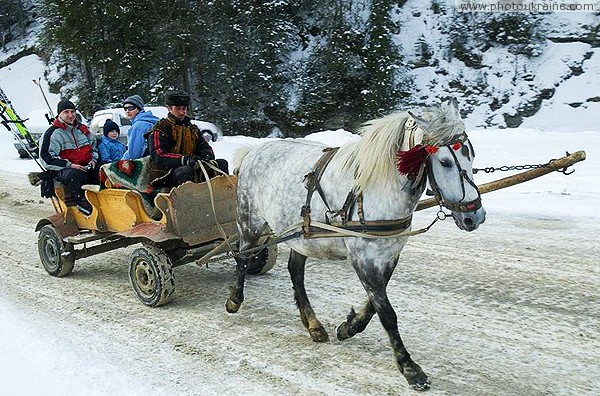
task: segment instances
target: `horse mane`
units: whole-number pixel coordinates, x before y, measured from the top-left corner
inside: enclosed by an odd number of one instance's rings
[[[238,149],[234,152],[233,165],[233,175],[237,175],[239,171],[239,167],[243,159],[256,145],[248,145]]]
[[[396,112],[383,117],[366,122],[358,131],[362,138],[356,142],[350,143],[340,147],[335,157],[341,161],[341,167],[337,170],[340,174],[348,171],[354,175],[356,189],[361,192],[370,184],[390,182],[398,173],[396,165],[397,159],[397,152],[408,150],[418,144],[425,144],[439,146],[448,144],[460,134],[464,132],[464,124],[457,109],[451,105],[444,104],[437,108],[430,108],[418,111],[421,122],[426,120],[427,126],[425,131],[412,122],[407,126],[407,122],[414,113],[407,111]]]

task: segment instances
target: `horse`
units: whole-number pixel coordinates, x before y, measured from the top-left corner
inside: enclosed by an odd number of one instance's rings
[[[345,340],[363,331],[376,312],[389,337],[398,369],[415,390],[424,390],[430,387],[428,376],[413,360],[404,346],[398,329],[397,316],[387,297],[386,288],[410,233],[410,220],[428,181],[440,204],[450,210],[456,224],[461,230],[472,231],[485,221],[485,214],[477,187],[473,180],[472,164],[474,153],[456,104],[449,102],[436,107],[397,112],[368,122],[361,127],[359,140],[343,145],[328,156],[327,161],[320,160],[329,149],[321,144],[302,139],[279,140],[258,145],[246,152],[237,168],[237,221],[240,239],[236,270],[237,279],[226,302],[226,311],[236,313],[244,299],[243,291],[245,278],[260,237],[267,231],[280,235],[303,219],[305,227],[308,208],[309,220],[304,235],[286,240],[290,250],[288,269],[293,284],[294,296],[302,322],[315,342],[326,342],[330,338],[312,308],[304,286],[304,273],[307,256],[319,259],[349,260],[368,296],[367,302],[359,313],[352,308],[346,320],[337,329],[338,340]],[[331,224],[337,213],[341,219],[340,227],[351,224],[354,217],[361,220],[354,222],[363,233],[356,235],[337,234],[327,238],[310,238],[311,223]],[[310,196],[303,182],[304,177],[316,173],[317,194]],[[378,239],[376,234],[390,224],[395,225],[396,230]],[[313,166],[320,161],[320,170]]]

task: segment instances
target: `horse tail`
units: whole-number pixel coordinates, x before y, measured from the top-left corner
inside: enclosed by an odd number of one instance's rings
[[[247,146],[245,146],[236,150],[234,154],[233,165],[234,165],[233,174],[238,176],[239,168],[244,158],[255,146],[251,145]]]

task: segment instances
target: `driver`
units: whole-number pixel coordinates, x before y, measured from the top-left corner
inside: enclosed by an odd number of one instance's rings
[[[190,95],[182,90],[166,93],[166,104],[168,111],[167,117],[159,120],[148,135],[148,145],[152,164],[169,172],[157,182],[153,183],[155,187],[175,187],[187,181],[199,182],[204,180],[204,176],[200,169],[200,162],[209,163],[227,174],[228,170],[227,161],[223,160],[217,161],[211,147],[205,139],[197,126],[193,124],[187,114],[190,101]],[[210,178],[218,174],[207,165],[206,169]]]

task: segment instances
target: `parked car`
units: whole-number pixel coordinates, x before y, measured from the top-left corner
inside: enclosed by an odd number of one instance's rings
[[[103,132],[103,126],[107,119],[110,119],[120,126],[120,135],[119,140],[125,144],[127,144],[127,132],[131,127],[131,122],[125,115],[123,108],[112,108],[97,111],[94,115],[90,123],[90,128],[93,133],[101,136]],[[214,124],[209,122],[197,120],[192,120],[192,123],[198,126],[202,133],[207,135],[212,142],[222,139],[222,131]],[[147,106],[143,109],[147,111],[151,111],[154,115],[160,118],[166,117],[168,113],[167,107],[157,106]]]

